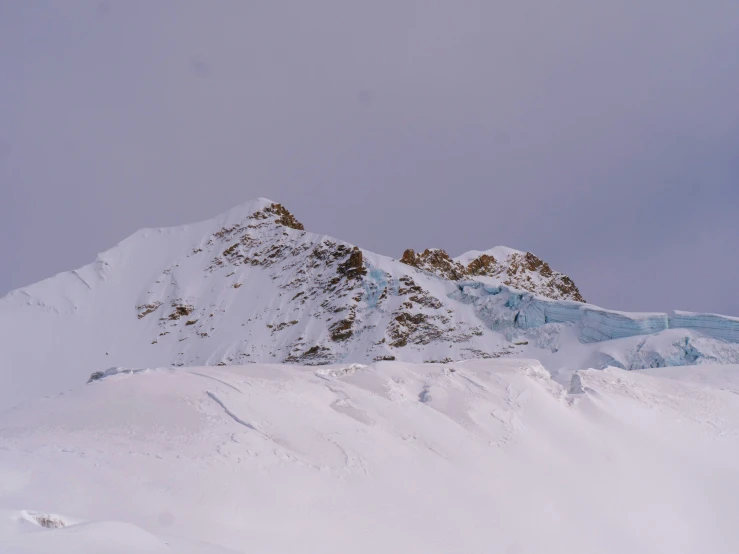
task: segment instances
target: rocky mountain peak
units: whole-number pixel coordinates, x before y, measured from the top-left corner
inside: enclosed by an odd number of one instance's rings
[[[271,204],[262,209],[255,212],[249,217],[252,219],[261,220],[272,219],[277,224],[294,229],[303,231],[304,227],[282,204],[276,203],[271,203]]]
[[[466,269],[467,274],[471,276],[484,275],[489,274],[495,267],[497,263],[496,259],[492,255],[484,254],[472,260],[467,266]]]
[[[406,249],[400,260],[403,263],[434,274],[445,279],[452,280],[458,280],[463,279],[466,275],[466,270],[461,264],[453,260],[444,250],[438,249],[427,249],[417,255],[413,249]]]
[[[569,277],[552,269],[549,264],[530,252],[523,252],[497,247],[487,252],[470,252],[459,257],[454,260],[465,265],[466,276],[478,278],[490,278],[501,284],[557,300],[574,300],[580,302],[585,302],[576,285]],[[498,256],[493,255],[494,250]]]
[[[571,300],[585,302],[573,281],[565,275],[555,271],[545,262],[530,252],[523,252],[502,247],[497,247],[486,252],[471,252],[453,259],[442,249],[427,249],[418,254],[412,249],[407,249],[401,258],[400,262],[450,281],[458,281],[468,279],[475,280],[489,278],[491,284],[501,284],[558,300]]]

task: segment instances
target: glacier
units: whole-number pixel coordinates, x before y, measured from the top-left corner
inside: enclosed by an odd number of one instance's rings
[[[531,329],[554,323],[576,324],[579,331],[579,340],[583,343],[599,342],[643,335],[649,335],[672,329],[683,329],[695,331],[712,338],[731,343],[739,343],[739,318],[714,314],[707,314],[677,311],[671,313],[653,312],[638,313],[609,310],[594,305],[565,300],[554,300],[502,285],[491,286],[475,281],[457,282],[457,289],[448,296],[460,302],[473,305],[477,316],[491,329],[498,331],[510,328]]]
[[[670,328],[693,329],[709,336],[729,342],[739,342],[739,318],[708,313],[696,313],[681,311],[674,311],[670,319]]]

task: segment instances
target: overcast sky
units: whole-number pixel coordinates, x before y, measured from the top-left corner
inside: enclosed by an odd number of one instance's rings
[[[405,248],[442,247],[452,255],[502,244],[535,253],[575,279],[587,301],[611,308],[644,311],[678,309],[739,314],[739,4],[734,0],[604,0],[376,0],[370,1],[155,0],[82,1],[0,0],[0,293],[82,265],[139,228],[182,224],[207,218],[259,195],[284,203],[311,231],[324,233],[397,258]]]

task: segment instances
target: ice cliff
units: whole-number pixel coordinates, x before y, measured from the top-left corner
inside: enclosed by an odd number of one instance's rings
[[[553,323],[569,323],[577,325],[580,341],[584,343],[598,342],[635,336],[652,334],[671,329],[689,329],[715,339],[730,342],[739,342],[739,318],[714,314],[706,314],[677,311],[670,313],[636,313],[608,310],[593,305],[564,300],[553,300],[502,285],[490,286],[480,282],[466,281],[457,283],[458,289],[449,296],[463,303],[473,305],[478,316],[490,329],[501,330],[511,327],[529,329]]]

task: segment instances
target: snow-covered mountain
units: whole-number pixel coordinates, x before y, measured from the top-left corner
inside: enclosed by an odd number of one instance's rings
[[[442,250],[406,251],[400,261],[373,253],[336,239],[308,232],[285,207],[266,199],[257,199],[204,222],[178,227],[141,230],[101,255],[91,264],[15,291],[0,300],[0,408],[36,395],[58,392],[85,380],[91,373],[112,366],[138,367],[286,363],[309,365],[384,360],[427,362],[476,358],[535,357],[564,382],[576,368],[614,366],[629,368],[709,362],[739,362],[739,319],[699,314],[630,314],[608,311],[585,303],[573,281],[532,254],[501,247],[451,258]]]
[[[498,360],[422,365],[393,362],[314,367],[263,365],[112,371],[102,378],[55,397],[31,401],[0,415],[0,552],[7,554],[243,554],[425,553],[732,554],[739,551],[737,457],[739,453],[739,366],[663,368],[632,372],[617,369],[577,371],[570,387],[554,382],[536,360]]]
[[[718,365],[739,362],[739,319],[712,314],[615,312],[585,303],[573,281],[530,253],[500,247],[451,257],[441,250],[406,251],[398,261],[328,237],[309,233],[284,206],[261,198],[212,219],[188,226],[141,230],[84,267],[12,292],[0,301],[0,548],[1,554],[180,554],[394,552],[734,553],[739,547],[735,523],[739,494],[734,461],[739,452],[739,365]]]

